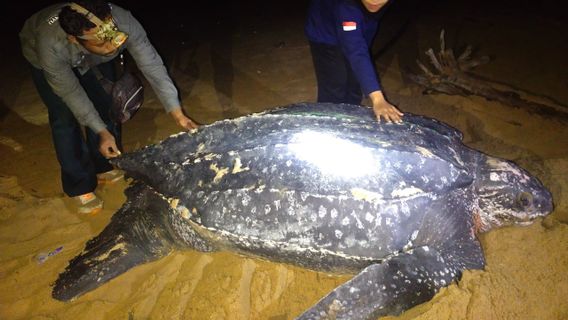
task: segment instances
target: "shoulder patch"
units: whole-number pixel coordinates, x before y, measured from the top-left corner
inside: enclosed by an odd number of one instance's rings
[[[345,21],[343,22],[342,23],[343,31],[353,31],[357,29],[357,23],[353,21]]]
[[[49,25],[53,25],[54,23],[58,21],[58,14],[55,14],[46,19],[46,21]]]

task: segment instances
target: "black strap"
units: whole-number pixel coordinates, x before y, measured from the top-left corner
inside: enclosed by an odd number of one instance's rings
[[[118,63],[119,67],[116,69],[117,75],[116,79],[120,79],[126,72],[126,66],[125,64],[124,53],[120,53],[115,59],[118,59]],[[112,82],[112,81],[104,77],[98,66],[95,66],[91,68],[99,81],[103,80]]]

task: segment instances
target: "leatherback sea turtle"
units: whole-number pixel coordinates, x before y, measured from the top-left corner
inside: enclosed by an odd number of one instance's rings
[[[188,248],[204,251],[227,250],[322,271],[355,274],[353,278],[337,288],[304,313],[298,319],[373,319],[379,316],[398,313],[432,298],[439,289],[459,279],[463,270],[484,268],[484,256],[476,235],[493,227],[518,223],[525,224],[552,211],[551,195],[538,180],[511,162],[491,157],[465,146],[459,131],[434,119],[407,114],[401,124],[377,123],[371,109],[362,106],[304,103],[207,125],[193,132],[176,134],[161,142],[115,159],[114,163],[136,181],[125,192],[128,199],[101,234],[88,242],[83,252],[72,260],[54,284],[53,297],[60,300],[70,300],[97,287],[133,267],[163,257],[175,249]]]

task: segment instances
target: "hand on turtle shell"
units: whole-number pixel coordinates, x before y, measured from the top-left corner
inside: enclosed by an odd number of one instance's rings
[[[170,113],[178,125],[183,128],[187,130],[197,129],[199,126],[198,124],[183,114],[181,107],[176,109],[170,112]]]
[[[99,146],[99,150],[103,156],[107,159],[116,157],[121,154],[118,148],[114,137],[109,131],[105,129],[99,133],[100,141]]]
[[[398,123],[402,122],[403,113],[399,111],[396,107],[388,102],[384,97],[381,91],[376,91],[369,94],[370,99],[371,98],[373,110],[379,122],[381,121],[381,117],[385,119],[389,123],[394,122]]]

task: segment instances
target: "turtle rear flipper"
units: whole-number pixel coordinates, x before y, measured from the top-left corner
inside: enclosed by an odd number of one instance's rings
[[[461,277],[462,263],[454,264],[452,259],[444,259],[445,254],[441,254],[438,250],[432,249],[425,246],[392,257],[378,264],[373,264],[367,267],[349,281],[338,287],[321,300],[315,305],[297,318],[297,320],[332,319],[376,319],[381,316],[392,315],[397,315],[410,308],[431,299],[440,288],[447,286]]]
[[[110,223],[99,235],[88,242],[83,252],[70,261],[64,272],[60,274],[54,285],[52,295],[56,300],[68,301],[96,288],[137,265],[156,260],[169,254],[175,246],[176,241],[164,225],[163,220],[170,209],[166,201],[162,199],[155,199],[155,195],[146,186],[136,185],[127,190],[128,201],[113,217]]]

